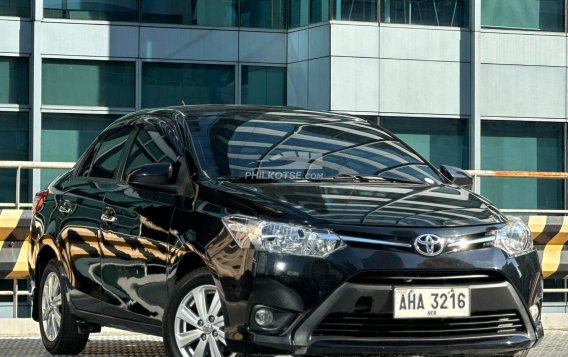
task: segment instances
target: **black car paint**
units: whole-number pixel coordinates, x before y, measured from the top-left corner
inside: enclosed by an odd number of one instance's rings
[[[302,324],[340,286],[360,271],[397,272],[403,271],[415,274],[497,272],[514,287],[525,309],[538,302],[542,294],[542,278],[535,251],[515,259],[494,246],[448,253],[431,258],[421,256],[408,249],[351,244],[324,259],[274,254],[238,248],[219,218],[236,213],[272,220],[328,228],[341,235],[409,242],[420,234],[436,234],[441,236],[484,235],[505,225],[506,219],[489,201],[467,190],[448,184],[433,185],[384,182],[362,183],[309,182],[290,184],[242,184],[198,177],[198,165],[193,159],[185,118],[207,111],[246,112],[262,112],[267,108],[215,106],[177,108],[140,112],[118,120],[106,132],[124,126],[136,128],[150,121],[167,135],[180,158],[183,179],[172,189],[129,185],[124,178],[124,161],[114,179],[102,180],[76,177],[74,171],[56,180],[49,188],[49,196],[32,221],[30,271],[37,283],[47,257],[54,257],[61,263],[73,314],[88,326],[105,325],[158,335],[162,335],[162,318],[175,284],[191,267],[208,266],[221,292],[224,305],[227,341],[237,351],[267,352],[322,353],[342,347],[338,341],[325,341],[310,347],[308,338],[294,335]],[[294,313],[296,318],[288,330],[275,334],[255,331],[249,315],[255,305],[274,306]],[[533,324],[530,335],[507,348],[514,349],[531,347],[542,334],[542,327]],[[342,204],[351,202],[364,200],[370,207],[367,212],[349,215]],[[351,341],[344,344],[350,351],[373,352],[374,345],[368,341]],[[502,343],[490,339],[475,342],[479,350],[504,348]],[[102,213],[110,213],[118,219],[114,224],[101,223]],[[441,209],[435,199],[452,200],[453,209]],[[420,209],[404,210],[409,199],[418,204]],[[404,343],[385,344],[385,350],[404,347]],[[34,294],[34,316],[37,320],[38,294]],[[71,207],[70,214],[59,211],[64,204]],[[440,350],[440,346],[425,346],[426,350]],[[467,346],[458,343],[453,347],[456,351]],[[293,109],[269,108],[273,111],[284,111]],[[351,309],[348,302],[339,309]],[[385,312],[393,307],[381,306]]]

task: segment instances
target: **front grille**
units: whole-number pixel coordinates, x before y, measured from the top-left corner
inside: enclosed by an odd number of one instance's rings
[[[431,338],[470,337],[517,333],[525,332],[525,326],[517,311],[497,313],[493,312],[477,313],[467,318],[405,319],[395,319],[390,315],[384,315],[363,313],[333,313],[327,316],[317,327],[313,332],[312,336],[368,338]]]
[[[444,286],[467,285],[495,283],[504,282],[505,280],[503,276],[495,272],[473,272],[456,274],[456,272],[424,272],[410,271],[396,272],[374,271],[367,271],[356,274],[347,280],[352,283],[367,285],[381,285],[412,286],[422,285],[437,286],[443,287]]]

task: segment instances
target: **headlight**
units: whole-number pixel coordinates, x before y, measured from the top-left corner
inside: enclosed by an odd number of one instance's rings
[[[303,256],[324,257],[339,249],[343,248],[345,245],[337,235],[328,230],[317,230],[303,226],[259,220],[251,217],[241,216],[230,216],[222,218],[222,221],[238,245],[242,248],[249,248],[252,246],[258,250],[270,252]]]
[[[522,220],[517,217],[508,217],[508,224],[504,227],[496,231],[495,240],[491,244],[502,249],[512,255],[518,255],[526,253],[532,250],[533,248],[532,234],[530,229]]]

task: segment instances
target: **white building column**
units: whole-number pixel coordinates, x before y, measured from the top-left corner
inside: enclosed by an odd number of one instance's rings
[[[470,6],[471,52],[471,85],[471,110],[471,114],[469,124],[470,148],[470,169],[477,170],[481,169],[481,129],[480,94],[480,83],[481,61],[480,46],[481,32],[481,0],[470,0]],[[478,193],[480,189],[480,183],[478,178],[475,183],[475,188]]]
[[[41,58],[42,38],[43,0],[35,0],[32,11],[32,52],[30,58],[30,81],[31,103],[30,118],[29,135],[30,139],[31,155],[30,159],[33,161],[41,161],[41,121],[42,83]],[[38,192],[41,188],[40,177],[40,170],[34,170],[31,176],[32,184],[32,193]]]

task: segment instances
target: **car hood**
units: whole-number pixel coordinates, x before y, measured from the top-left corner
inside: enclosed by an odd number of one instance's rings
[[[465,189],[456,186],[389,183],[359,183],[355,184],[337,183],[275,183],[265,184],[224,182],[216,185],[216,189],[230,201],[246,207],[260,216],[271,216],[275,218],[287,220],[299,220],[312,223],[323,223],[337,225],[443,227],[499,224],[506,222],[506,218],[486,199]]]

